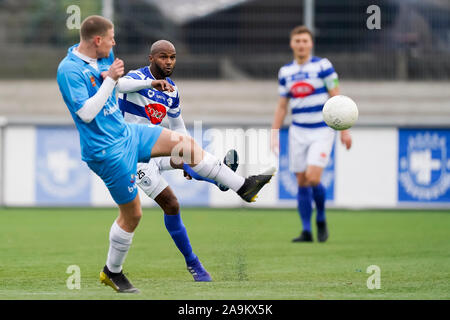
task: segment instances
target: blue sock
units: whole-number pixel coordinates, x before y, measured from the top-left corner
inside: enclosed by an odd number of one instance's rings
[[[324,186],[320,183],[312,188],[313,192],[313,196],[316,207],[317,212],[316,219],[317,222],[324,222],[326,218],[325,215],[325,209],[326,191]]]
[[[217,185],[217,182],[211,179],[207,178],[204,177],[195,172],[189,165],[185,164],[183,164],[183,168],[190,176],[196,180],[201,181],[206,181],[211,183]]]
[[[298,209],[300,217],[302,222],[303,228],[304,231],[308,231],[311,232],[311,226],[312,204],[312,188],[310,187],[299,187],[298,190]]]
[[[193,253],[192,249],[187,233],[186,229],[181,219],[181,214],[171,215],[164,214],[164,220],[166,228],[180,251],[183,255],[185,259],[187,264],[192,262],[197,259],[197,256]]]

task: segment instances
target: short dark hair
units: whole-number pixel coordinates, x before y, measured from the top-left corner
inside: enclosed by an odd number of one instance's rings
[[[292,38],[294,35],[306,33],[309,34],[312,40],[314,39],[313,32],[307,27],[303,25],[299,25],[301,26],[297,26],[291,30],[290,34],[290,38]]]
[[[101,16],[96,15],[92,15],[83,20],[80,31],[80,36],[82,40],[89,40],[93,37],[98,35],[99,36],[104,36],[107,32],[109,30],[113,28],[113,23],[109,20]]]

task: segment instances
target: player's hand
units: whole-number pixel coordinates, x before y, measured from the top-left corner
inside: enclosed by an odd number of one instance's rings
[[[107,73],[107,76],[111,77],[113,80],[117,81],[124,73],[124,62],[120,59],[116,58],[110,67]]]
[[[173,92],[174,90],[174,88],[168,81],[164,80],[153,80],[151,84],[153,88],[154,88],[159,91],[166,91]]]
[[[184,177],[188,180],[192,180],[192,178],[184,169],[183,171]]]
[[[346,146],[346,148],[348,151],[351,147],[352,143],[352,138],[350,134],[349,130],[343,130],[342,132],[341,130],[340,140],[341,138],[341,143]]]
[[[102,73],[101,71],[101,77],[104,79],[102,80],[106,79],[107,75],[108,77],[108,71],[103,71]]]

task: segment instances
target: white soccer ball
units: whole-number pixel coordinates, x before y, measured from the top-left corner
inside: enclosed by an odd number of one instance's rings
[[[345,130],[353,126],[358,118],[358,109],[356,103],[350,98],[346,96],[342,95],[338,95],[332,97],[328,99],[323,108],[323,117],[326,124],[330,127],[336,130]]]

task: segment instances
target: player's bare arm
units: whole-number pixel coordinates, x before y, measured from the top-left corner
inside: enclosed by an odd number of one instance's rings
[[[276,154],[280,153],[279,152],[279,130],[282,126],[285,118],[287,114],[288,104],[289,99],[286,97],[280,97],[277,106],[275,110],[274,117],[272,125],[271,138],[271,150]]]

